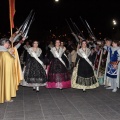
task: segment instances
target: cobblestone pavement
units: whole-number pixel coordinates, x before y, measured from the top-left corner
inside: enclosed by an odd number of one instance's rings
[[[30,88],[20,86],[18,92],[17,91],[17,96],[12,103],[8,103],[0,104],[0,120],[120,120],[120,91],[119,89],[116,93],[112,93],[111,90],[107,90],[102,86],[96,89],[92,90],[88,90],[85,92],[81,91],[83,90],[71,89],[65,89],[61,90],[57,89],[47,89],[43,87],[41,87],[39,92],[37,93]]]

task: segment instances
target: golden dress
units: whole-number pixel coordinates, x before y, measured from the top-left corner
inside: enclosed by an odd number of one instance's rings
[[[13,69],[15,69],[16,83],[16,90],[18,90],[18,86],[20,83],[22,79],[23,81],[23,76],[21,67],[19,57],[18,52],[16,47],[15,47],[11,49],[14,49],[15,63],[15,68]]]
[[[6,101],[10,101],[11,99],[11,97],[16,97],[16,79],[14,66],[15,64],[15,60],[13,56],[12,57],[8,51],[0,51],[0,103],[4,103]]]

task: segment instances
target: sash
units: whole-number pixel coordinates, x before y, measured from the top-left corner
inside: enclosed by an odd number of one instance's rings
[[[66,68],[66,66],[64,62],[57,51],[53,48],[52,47],[51,51],[54,56],[55,57],[59,59],[63,64]],[[62,52],[61,51],[61,53],[62,53]]]
[[[64,52],[64,55],[67,59],[69,61],[67,56]]]
[[[92,68],[93,69],[94,75],[97,81],[97,76],[95,72],[94,67],[92,63],[88,58],[84,51],[82,50],[80,50],[82,56],[89,64]]]
[[[45,69],[44,66],[43,62],[40,60],[34,51],[28,51],[29,54],[37,60],[35,61],[37,61],[41,64],[44,69]]]
[[[80,50],[82,56],[90,65],[93,69],[94,71],[94,67],[92,63],[88,58],[84,51],[82,50]]]
[[[69,62],[70,62],[66,54],[64,53],[64,55],[67,59]],[[63,51],[64,52],[65,52],[66,48],[64,46]]]
[[[59,55],[57,51],[55,51],[55,54],[58,59],[62,62],[65,67],[66,67],[65,63],[64,62],[60,56]]]

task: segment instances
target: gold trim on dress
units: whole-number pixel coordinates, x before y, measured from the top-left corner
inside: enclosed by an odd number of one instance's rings
[[[77,65],[75,69],[73,71],[71,81],[71,87],[73,88],[86,90],[84,89],[93,89],[99,87],[99,84],[97,80],[97,83],[94,84],[90,86],[86,86],[82,85],[76,83],[77,78],[78,64],[77,62]],[[78,60],[78,62],[79,62],[79,61]]]

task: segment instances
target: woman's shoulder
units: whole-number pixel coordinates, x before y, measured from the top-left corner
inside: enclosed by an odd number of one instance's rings
[[[52,51],[56,50],[55,49],[55,47],[53,47],[49,50]]]
[[[31,48],[28,48],[28,50],[33,50],[33,47],[29,47]]]

